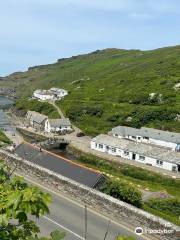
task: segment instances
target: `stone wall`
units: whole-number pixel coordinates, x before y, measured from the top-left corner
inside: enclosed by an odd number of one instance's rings
[[[172,230],[172,234],[158,235],[153,236],[164,240],[174,240],[178,239],[177,234],[180,228],[162,219],[152,215],[142,210],[130,205],[126,203],[113,198],[96,190],[87,187],[76,182],[37,165],[29,162],[18,157],[5,151],[0,150],[0,158],[4,159],[11,168],[15,166],[17,167],[17,171],[27,176],[33,177],[33,179],[38,181],[55,190],[76,199],[81,202],[112,219],[120,223],[126,223],[135,229],[138,226],[148,229],[165,229]]]

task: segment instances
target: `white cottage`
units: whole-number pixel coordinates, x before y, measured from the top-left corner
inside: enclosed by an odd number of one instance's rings
[[[108,133],[113,136],[119,138],[123,138],[135,141],[149,144],[153,144],[158,145],[164,147],[171,148],[171,149],[176,151],[180,151],[180,133],[177,133],[155,129],[143,127],[139,129],[135,128],[128,127],[124,126],[120,126],[113,128],[111,132]]]
[[[39,99],[43,101],[48,100],[58,100],[63,99],[67,94],[68,96],[68,92],[66,90],[57,88],[52,88],[48,90],[37,89],[39,90],[34,91],[33,96],[35,98]]]
[[[72,130],[72,126],[68,118],[64,118],[60,119],[49,119],[50,131],[53,132],[71,132]]]
[[[39,90],[34,91],[33,96],[34,97],[43,101],[48,100],[53,100],[54,99],[54,95],[50,92],[47,90],[37,89]]]
[[[116,156],[122,157],[128,159],[132,161],[135,161],[149,165],[165,169],[166,170],[177,172],[180,172],[180,152],[172,151],[166,148],[159,147],[154,145],[150,145],[143,143],[134,142],[126,139],[120,138],[115,138],[115,137],[103,134],[100,134],[100,135],[96,137],[91,140],[91,149],[92,149],[109,154]]]

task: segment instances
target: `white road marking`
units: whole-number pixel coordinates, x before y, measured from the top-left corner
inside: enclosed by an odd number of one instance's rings
[[[86,239],[85,238],[77,234],[71,230],[60,224],[46,216],[43,216],[43,218],[45,218],[47,220],[60,227],[66,231],[72,234],[78,238],[82,240]]]

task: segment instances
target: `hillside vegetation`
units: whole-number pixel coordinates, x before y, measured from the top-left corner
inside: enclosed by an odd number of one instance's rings
[[[39,88],[43,88],[47,89],[53,86],[65,88],[69,91],[69,94],[64,100],[58,104],[67,116],[78,126],[84,130],[87,134],[94,135],[101,132],[106,132],[114,126],[121,124],[136,127],[147,126],[162,129],[180,132],[180,121],[177,120],[180,113],[180,89],[174,87],[180,82],[180,46],[171,47],[148,51],[112,49],[98,50],[89,54],[76,56],[66,59],[60,59],[57,63],[53,64],[29,68],[28,72],[19,73],[15,73],[5,78],[4,81],[0,81],[0,85],[15,87],[19,96],[24,97],[30,96],[35,89]]]

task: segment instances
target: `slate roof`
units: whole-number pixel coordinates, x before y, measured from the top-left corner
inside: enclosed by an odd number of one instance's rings
[[[177,164],[180,164],[180,152],[176,152],[168,149],[156,146],[143,143],[140,143],[133,141],[125,139],[122,139],[107,135],[103,134],[101,134],[91,140],[94,142],[99,143],[113,147],[114,147],[127,151],[139,154],[143,156],[152,157],[152,158],[161,160]]]
[[[164,131],[156,129],[143,127],[139,129],[135,128],[128,127],[124,126],[119,126],[112,129],[111,133],[116,134],[118,134],[122,136],[124,135],[137,136],[147,137],[159,140],[171,142],[176,143],[180,143],[180,133],[176,133],[167,131]]]
[[[50,126],[53,127],[67,126],[71,126],[71,124],[69,118],[64,118],[60,119],[49,119]]]
[[[41,124],[45,119],[49,119],[48,118],[47,116],[34,111],[28,111],[26,115],[26,119],[30,119],[30,118],[35,122],[39,124]]]
[[[29,161],[51,170],[55,172],[80,183],[86,185],[90,187],[95,187],[98,183],[100,181],[105,177],[100,173],[94,170],[87,168],[75,163],[73,163],[73,161],[60,157],[52,153],[45,150],[40,151],[39,148],[36,147],[28,143],[22,143],[15,149],[15,153],[19,156]]]

